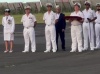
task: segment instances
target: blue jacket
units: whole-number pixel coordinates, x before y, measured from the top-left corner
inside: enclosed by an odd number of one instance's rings
[[[58,21],[55,25],[57,31],[58,29],[59,31],[66,28],[66,23],[65,16],[62,12],[59,17]]]

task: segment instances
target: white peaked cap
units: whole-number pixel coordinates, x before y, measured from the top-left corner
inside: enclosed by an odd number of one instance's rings
[[[52,4],[50,3],[46,3],[46,6],[51,6],[52,8]]]
[[[29,6],[25,6],[24,9],[31,9],[31,7]]]
[[[77,2],[73,4],[75,5],[73,6],[78,5],[81,9],[81,4],[78,2]]]
[[[96,6],[100,6],[100,3],[96,3]]]
[[[91,6],[91,2],[89,1],[85,1],[84,5],[85,4],[90,4]]]
[[[56,5],[56,8],[60,8],[60,6],[58,5]]]

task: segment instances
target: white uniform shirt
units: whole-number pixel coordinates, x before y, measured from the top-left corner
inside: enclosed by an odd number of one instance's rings
[[[95,23],[99,23],[100,25],[100,14],[97,10],[96,14],[97,20],[96,18]]]
[[[34,15],[30,13],[27,17],[26,13],[25,16],[24,14],[21,20],[22,23],[23,21],[23,26],[27,28],[28,27],[33,27],[34,26],[34,22],[36,22],[36,19]]]
[[[9,15],[10,16],[7,16],[3,17],[2,22],[3,27],[4,25],[4,33],[14,33],[15,27],[15,22],[13,17]]]
[[[90,7],[88,11],[86,10],[87,9],[83,10],[84,18],[84,22],[89,22],[87,18],[94,19],[92,18],[96,17],[95,11],[93,11]]]
[[[56,13],[57,17],[58,20],[60,16],[61,15]]]
[[[47,12],[44,14],[43,19],[44,20],[46,25],[55,25],[55,20],[58,19],[56,15],[52,10],[50,13],[50,14]]]
[[[77,16],[83,18],[84,18],[83,14],[80,10],[79,12],[75,13],[77,12],[72,12],[70,16]],[[74,20],[70,23],[73,25],[81,25],[81,23],[79,21],[75,20]]]

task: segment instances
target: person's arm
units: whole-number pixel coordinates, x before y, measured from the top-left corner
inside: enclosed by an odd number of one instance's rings
[[[34,16],[33,15],[34,27],[36,27],[37,23],[36,17]]]
[[[4,27],[4,16],[2,19],[2,24]]]
[[[63,13],[62,22],[63,20],[62,27],[62,31],[65,31],[66,25],[65,15]]]
[[[23,24],[24,27],[24,14],[21,19],[21,23]]]
[[[93,19],[87,18],[89,22],[94,22],[97,18],[95,11],[94,10],[92,14],[94,18]]]
[[[74,19],[69,19],[70,24],[73,20]],[[73,16],[72,12],[70,15],[71,16]]]
[[[15,21],[13,17],[12,18],[12,25],[11,30],[11,34],[13,34],[15,30]]]
[[[82,12],[81,15],[82,20],[79,20],[80,23],[83,23],[84,21],[84,14]]]
[[[55,19],[55,25],[58,21],[58,18],[56,14],[57,13],[54,13]]]
[[[45,20],[47,20],[45,18],[46,12],[43,16],[43,20],[46,26]]]

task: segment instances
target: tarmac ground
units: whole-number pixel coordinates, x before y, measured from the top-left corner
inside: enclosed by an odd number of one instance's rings
[[[22,35],[23,30],[23,26],[21,25],[16,25],[15,35],[14,48],[14,52],[12,54],[8,53],[7,54],[3,53],[4,49],[5,49],[4,45],[2,29],[2,26],[0,26],[0,74],[100,74],[100,50],[91,51],[89,50],[85,52],[80,53],[76,52],[77,53],[72,53],[68,52],[71,50],[71,41],[70,30],[70,26],[67,26],[66,31],[66,50],[65,52],[61,50],[61,44],[59,39],[59,51],[56,53],[51,53],[53,52],[47,53],[42,52],[45,50],[45,38],[44,31],[45,27],[42,23],[41,25],[37,25],[37,27],[35,29],[36,33],[36,37],[37,49],[36,53],[32,53],[31,51],[28,53],[22,53],[23,49],[24,51],[24,46],[23,33]]]

